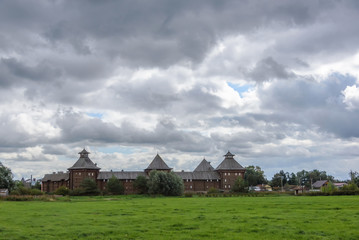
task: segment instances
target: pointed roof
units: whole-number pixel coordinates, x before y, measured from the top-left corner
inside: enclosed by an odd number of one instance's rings
[[[172,169],[168,167],[168,166],[159,155],[158,153],[153,160],[146,169],[147,170],[170,170]]]
[[[217,170],[242,170],[244,169],[234,158],[235,155],[231,153],[228,151],[229,152],[225,155],[224,156],[225,158],[219,165],[216,169]]]
[[[205,159],[203,159],[199,165],[198,165],[194,171],[195,172],[199,172],[212,171],[215,169],[211,166],[210,162],[209,162]]]
[[[92,162],[88,156],[89,152],[87,152],[84,148],[80,153],[79,151],[80,157],[77,161],[72,167],[68,168],[69,170],[76,169],[100,169],[97,165]]]

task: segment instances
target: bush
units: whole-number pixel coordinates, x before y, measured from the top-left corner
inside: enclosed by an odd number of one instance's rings
[[[341,190],[342,191],[354,191],[359,190],[358,186],[354,183],[349,183],[351,184],[345,185],[343,186]]]
[[[54,193],[57,195],[62,195],[64,196],[69,195],[70,191],[67,187],[63,186],[59,187]]]
[[[43,195],[44,193],[40,191],[42,190],[36,189],[31,189],[30,191],[30,195],[36,196],[34,195]]]
[[[149,178],[148,183],[149,193],[152,194],[161,194],[167,196],[181,196],[183,193],[184,187],[183,180],[172,172],[170,173],[159,171],[152,171]]]
[[[109,193],[115,195],[124,194],[124,187],[122,183],[113,175],[109,180],[107,184],[107,189]]]
[[[211,187],[207,192],[207,194],[214,194],[219,193],[219,190],[213,187]]]
[[[96,180],[94,180],[90,178],[85,178],[87,179],[84,179],[80,186],[82,191],[83,195],[99,195],[100,192],[95,181]]]
[[[193,193],[191,192],[187,192],[183,195],[186,197],[193,197]]]
[[[22,186],[19,187],[15,189],[16,190],[11,191],[11,195],[29,195],[31,194],[31,190]]]
[[[135,180],[133,184],[134,189],[136,189],[137,190],[139,194],[147,194],[148,192],[148,181],[145,176],[138,176]]]
[[[71,190],[69,191],[69,195],[72,196],[80,196],[85,195],[84,192],[84,190],[80,188],[76,188],[78,189]]]
[[[238,177],[235,182],[232,189],[233,192],[238,192],[236,193],[243,192],[248,192],[248,188],[247,190],[246,185],[244,179],[242,177]]]

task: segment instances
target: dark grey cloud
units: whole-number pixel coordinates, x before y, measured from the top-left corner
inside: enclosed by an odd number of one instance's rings
[[[79,143],[83,142],[88,144],[97,145],[112,143],[113,144],[128,144],[154,146],[160,146],[179,151],[198,152],[209,150],[212,144],[209,139],[196,132],[182,131],[169,119],[163,119],[156,124],[155,128],[148,130],[144,129],[129,122],[125,122],[119,127],[111,123],[107,123],[97,118],[90,118],[86,117],[82,114],[73,112],[71,110],[67,110],[57,115],[57,124],[61,131],[61,135],[58,140],[59,143]]]
[[[283,65],[278,63],[271,57],[267,57],[267,58],[261,60],[257,63],[253,69],[249,69],[245,70],[244,74],[247,79],[250,79],[260,83],[261,82],[269,81],[275,79],[285,79],[294,78],[295,74],[289,70]]]
[[[302,167],[303,163],[320,162],[320,158],[330,160],[327,149],[339,149],[330,153],[336,161],[344,156],[356,167],[353,149],[359,136],[359,129],[356,125],[358,110],[352,104],[356,103],[356,89],[352,89],[351,98],[346,98],[344,90],[349,86],[356,86],[358,74],[353,56],[358,52],[358,29],[354,23],[359,22],[358,1],[267,1],[263,0],[251,1],[166,1],[162,0],[132,1],[12,1],[2,1],[0,11],[0,135],[7,137],[0,139],[0,160],[12,159],[20,163],[42,159],[62,165],[65,159],[76,157],[74,149],[85,146],[116,146],[154,148],[178,156],[170,158],[173,163],[191,155],[197,157],[201,155],[220,156],[227,150],[233,151],[245,163],[257,163],[272,169],[272,165]],[[228,87],[228,82],[234,83],[238,89]],[[112,159],[116,154],[107,154],[106,159]],[[326,77],[329,72],[338,72]],[[88,117],[94,113],[99,117]],[[26,172],[17,165],[19,171]]]
[[[279,118],[288,122],[296,123],[308,128],[314,128],[318,127],[323,131],[335,134],[339,137],[347,138],[352,137],[359,137],[359,129],[355,120],[359,117],[358,112],[348,110],[343,102],[343,92],[347,87],[355,84],[356,79],[350,76],[343,76],[339,74],[334,74],[324,81],[321,82],[312,80],[302,79],[296,81],[286,82],[278,81],[265,90],[260,90],[261,101],[263,108],[274,111],[274,113],[265,118],[268,121],[278,122]]]

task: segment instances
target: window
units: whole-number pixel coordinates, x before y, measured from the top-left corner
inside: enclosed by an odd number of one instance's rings
[[[81,177],[81,172],[79,174]]]
[[[228,185],[228,188],[231,188],[231,185]]]
[[[88,176],[91,176],[91,173],[88,173]]]
[[[227,187],[227,185],[223,185],[225,186],[226,189]]]
[[[192,189],[192,185],[191,184],[190,189]]]
[[[224,182],[227,182],[227,179],[224,179]]]
[[[228,173],[228,176],[230,176],[230,173]]]
[[[224,173],[225,177],[227,174],[228,173]]]
[[[190,179],[190,182],[192,182],[192,179]]]
[[[237,176],[237,173],[235,173],[235,176]]]

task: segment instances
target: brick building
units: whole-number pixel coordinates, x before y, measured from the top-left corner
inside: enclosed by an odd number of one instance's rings
[[[139,176],[143,176],[147,177],[152,170],[171,172],[172,170],[158,154],[155,157],[144,171],[100,171],[100,168],[96,164],[92,162],[88,155],[91,154],[84,149],[79,153],[80,157],[72,167],[70,167],[66,173],[62,172],[46,174],[42,180],[42,191],[47,192],[54,192],[58,187],[64,186],[72,190],[80,187],[80,185],[85,178],[90,178],[95,180],[100,190],[106,190],[106,186],[109,179],[114,176],[123,183],[125,190],[125,194],[137,193],[133,186],[134,180]],[[183,179],[185,191],[193,191],[197,192],[202,191],[207,191],[211,188],[226,191],[230,191],[234,184],[235,180],[239,177],[244,177],[245,169],[234,159],[234,155],[228,151],[223,161],[222,161],[215,170],[209,162],[203,159],[199,165],[195,168],[193,172],[188,172],[182,171],[174,173]]]

